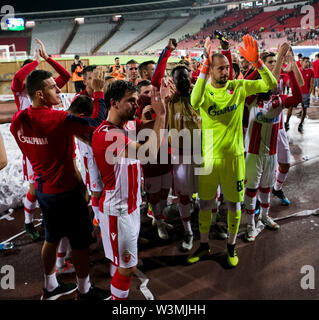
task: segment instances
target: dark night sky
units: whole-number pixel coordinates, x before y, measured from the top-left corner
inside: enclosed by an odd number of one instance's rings
[[[148,2],[157,2],[160,0],[94,0],[90,1],[86,0],[87,1],[81,0],[67,0],[61,1],[63,0],[40,1],[42,2],[36,1],[25,0],[23,1],[4,1],[4,4],[9,4],[13,6],[16,13],[21,12],[36,12],[56,10],[76,9],[115,5],[128,4]],[[186,3],[189,1],[185,1]]]

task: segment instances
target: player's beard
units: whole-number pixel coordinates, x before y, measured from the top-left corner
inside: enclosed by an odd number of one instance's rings
[[[133,120],[135,119],[136,109],[133,110],[135,111],[130,112],[128,119],[128,121]]]
[[[225,85],[227,83],[228,79],[228,77],[222,77],[219,79],[215,81],[219,84]]]

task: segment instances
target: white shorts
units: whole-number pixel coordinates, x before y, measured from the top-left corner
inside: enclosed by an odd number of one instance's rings
[[[191,197],[193,193],[197,193],[198,191],[198,175],[194,175],[194,167],[196,167],[192,164],[173,164],[173,184],[174,194],[188,195]]]
[[[86,186],[88,190],[95,192],[102,192],[104,187],[102,179],[95,160],[94,157],[82,157],[85,169],[85,177],[84,181]]]
[[[30,183],[34,183],[34,172],[31,164],[27,157],[24,154],[23,156],[23,170],[24,180],[29,182]]]
[[[290,154],[289,141],[285,130],[283,129],[282,129],[278,131],[277,146],[277,159],[279,163],[288,164],[290,163]]]
[[[164,175],[151,177],[146,177],[144,178],[145,184],[144,183],[145,190],[147,193],[151,193],[152,194],[157,193],[162,189],[169,189],[171,188],[172,180],[171,172],[169,172],[165,174]]]
[[[140,210],[139,208],[130,214],[122,214],[118,216],[114,216],[102,213],[102,212],[99,213],[101,234],[102,234],[102,240],[105,253],[105,256],[112,261],[114,265],[124,268],[130,268],[136,266],[138,262],[138,239],[140,228]]]
[[[246,171],[245,177],[246,181],[245,183],[245,187],[251,189],[258,189],[259,187],[266,188],[274,186],[275,174],[275,170],[277,166],[277,155],[265,155],[261,156],[253,154],[247,153],[245,163]]]

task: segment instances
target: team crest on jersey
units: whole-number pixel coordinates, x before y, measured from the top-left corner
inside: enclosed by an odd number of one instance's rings
[[[117,235],[115,234],[117,233],[112,232],[111,235],[112,240],[114,241]]]
[[[123,254],[123,260],[125,263],[129,263],[131,256],[131,255],[126,249]]]

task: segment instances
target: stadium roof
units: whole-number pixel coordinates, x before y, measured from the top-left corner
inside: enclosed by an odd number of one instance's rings
[[[152,10],[158,10],[175,8],[176,9],[183,7],[191,6],[194,2],[193,0],[135,0],[131,1],[127,0],[107,1],[96,0],[88,2],[89,1],[76,0],[78,1],[71,0],[67,1],[50,1],[45,4],[45,6],[40,7],[39,5],[28,2],[27,5],[19,2],[18,6],[14,6],[16,14],[23,17],[36,19],[37,17],[42,19],[48,17],[50,18],[55,17],[87,15],[121,14],[133,12],[138,12]]]

